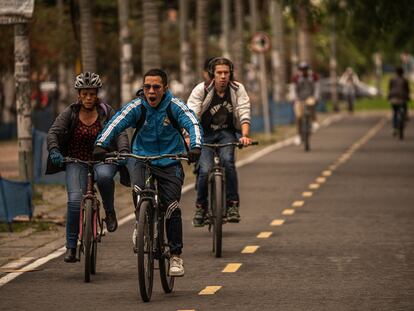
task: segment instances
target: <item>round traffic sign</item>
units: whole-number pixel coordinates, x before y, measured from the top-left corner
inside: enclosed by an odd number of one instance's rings
[[[251,40],[251,48],[254,52],[259,53],[265,53],[269,51],[271,42],[270,38],[268,34],[263,32],[258,32],[253,35],[253,36]]]

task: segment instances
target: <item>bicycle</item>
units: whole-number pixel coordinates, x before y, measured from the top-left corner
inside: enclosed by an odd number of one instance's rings
[[[212,251],[215,255],[216,258],[221,257],[222,249],[222,226],[226,221],[226,196],[225,169],[221,164],[219,150],[224,147],[231,146],[236,146],[240,148],[247,147],[239,142],[230,142],[232,143],[216,144],[212,144],[204,143],[202,146],[213,149],[213,159],[214,157],[213,166],[208,176],[209,186],[209,191],[210,197],[207,216],[207,222],[209,226],[208,231],[213,233],[213,244]],[[251,145],[256,145],[259,143],[253,141]]]
[[[189,160],[185,155],[175,154],[168,154],[157,156],[139,156],[134,154],[113,152],[106,155],[108,160],[118,160],[130,157],[142,161],[145,165],[146,174],[145,185],[143,189],[134,186],[133,190],[138,199],[136,203],[135,210],[136,221],[133,235],[134,245],[134,251],[137,255],[138,283],[141,298],[145,302],[149,302],[152,294],[153,282],[154,260],[158,260],[158,266],[162,287],[165,293],[171,293],[174,286],[174,277],[169,275],[169,261],[171,256],[169,251],[169,247],[166,234],[165,211],[159,208],[158,195],[157,186],[152,176],[152,172],[151,161],[167,158],[178,160]]]
[[[301,134],[300,132],[302,142],[303,142],[305,152],[306,151],[310,151],[310,139],[312,122],[311,121],[311,114],[310,110],[306,101],[299,101],[302,106],[302,108],[303,114],[300,119],[301,125]]]
[[[406,112],[402,104],[398,105],[397,106],[396,115],[397,135],[401,141],[402,140],[404,139],[404,133],[406,118]]]
[[[83,253],[85,257],[84,276],[84,282],[90,282],[90,276],[96,274],[97,252],[97,244],[101,242],[101,237],[104,236],[103,221],[100,216],[100,202],[96,194],[96,190],[94,186],[94,164],[101,163],[98,161],[84,161],[76,158],[64,157],[64,163],[78,163],[86,165],[88,168],[87,181],[87,189],[86,194],[82,196],[80,211],[79,230],[79,238],[80,244],[79,244],[77,261],[81,261],[81,254]]]

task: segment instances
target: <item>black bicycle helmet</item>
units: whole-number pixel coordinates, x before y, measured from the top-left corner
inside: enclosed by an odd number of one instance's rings
[[[96,88],[100,88],[102,87],[102,83],[100,77],[96,74],[92,72],[83,72],[76,77],[75,82],[75,86],[74,84],[75,89],[85,89]]]

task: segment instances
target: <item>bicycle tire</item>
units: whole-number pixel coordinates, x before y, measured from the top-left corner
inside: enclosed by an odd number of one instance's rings
[[[90,277],[92,270],[91,263],[92,261],[91,250],[93,239],[92,219],[93,213],[93,207],[92,202],[89,198],[84,201],[84,214],[83,223],[84,227],[83,231],[82,242],[85,259],[84,262],[84,282],[90,282]]]
[[[160,216],[158,223],[158,236],[157,241],[158,245],[158,249],[161,255],[159,259],[159,266],[160,276],[162,287],[165,293],[171,293],[174,286],[174,282],[175,278],[169,275],[170,262],[169,264],[170,255],[167,251],[165,245],[167,245],[166,229],[165,220],[164,216]]]
[[[304,150],[308,152],[309,150],[310,152],[310,120],[309,115],[305,115],[304,118],[303,126],[302,127],[303,134]]]
[[[98,243],[96,239],[95,234],[92,243],[91,261],[91,274],[95,275],[96,274],[97,256],[97,252],[98,246],[97,248]],[[94,225],[98,226],[97,222],[96,224],[95,222]],[[97,221],[95,218],[93,221]],[[98,228],[97,226],[96,228]],[[98,232],[97,234],[99,234]]]
[[[149,302],[151,298],[153,285],[154,256],[153,255],[153,224],[150,207],[150,201],[145,200],[141,202],[139,210],[139,217],[137,227],[137,234],[136,238],[137,252],[138,279],[140,295],[144,302]]]
[[[214,187],[211,188],[215,190],[214,191],[212,196],[213,226],[213,251],[216,258],[220,258],[222,253],[222,236],[223,214],[224,205],[223,194],[223,183],[222,176],[217,173],[214,177]]]
[[[401,108],[399,108],[398,113],[399,118],[398,123],[399,139],[402,140],[404,139],[404,135],[405,119],[404,110]]]

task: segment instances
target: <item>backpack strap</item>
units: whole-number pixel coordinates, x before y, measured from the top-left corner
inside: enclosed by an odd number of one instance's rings
[[[140,119],[137,121],[135,130],[133,136],[131,140],[131,151],[132,149],[132,145],[134,141],[136,136],[140,130],[144,123],[146,119],[146,111],[147,111],[146,107],[142,104],[140,106],[141,112]]]
[[[106,116],[108,116],[108,109],[106,105],[102,102],[100,102],[100,106],[104,111]]]
[[[166,110],[168,118],[170,121],[172,126],[177,130],[181,137],[184,143],[185,148],[188,154],[189,150],[189,147],[188,147],[181,129],[176,119],[173,115],[171,105],[171,103],[170,103],[167,108]]]

